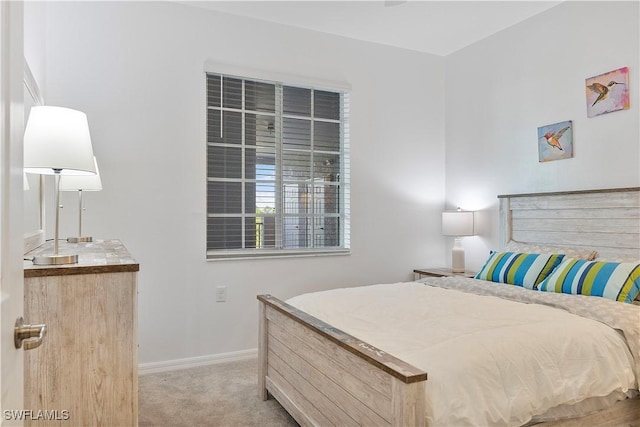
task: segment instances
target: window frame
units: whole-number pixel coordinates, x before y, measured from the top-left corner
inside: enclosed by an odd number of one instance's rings
[[[286,78],[247,77],[236,73],[205,70],[204,76],[205,86],[205,102],[206,184],[206,219],[205,248],[207,261],[242,259],[346,255],[350,254],[350,129],[349,123],[350,109],[350,90],[344,85],[328,85],[324,83],[315,83],[301,84],[299,77],[292,83]],[[210,196],[208,188],[212,179],[209,175],[210,146],[222,147],[225,143],[209,142],[209,111],[217,107],[209,106],[208,87],[208,75],[216,75],[222,78],[242,79],[242,107],[238,110],[242,115],[242,140],[240,146],[244,153],[246,140],[244,126],[246,114],[255,114],[260,112],[245,109],[244,81],[272,84],[276,86],[276,110],[274,114],[276,125],[275,149],[276,153],[275,172],[276,177],[275,186],[276,212],[273,216],[276,220],[276,244],[280,247],[270,248],[209,249],[209,219],[215,217],[224,217],[224,215],[214,214],[209,211]],[[314,121],[340,124],[338,153],[340,161],[339,173],[340,177],[339,183],[335,185],[339,190],[338,200],[339,206],[338,212],[334,214],[320,214],[312,213],[307,216],[314,229],[315,218],[338,218],[339,230],[339,245],[328,247],[296,248],[283,248],[283,244],[285,219],[287,215],[284,205],[284,176],[282,160],[284,150],[283,123],[286,118],[298,118],[293,115],[285,113],[283,106],[283,96],[278,97],[277,90],[282,96],[285,87],[311,89],[313,94],[317,91],[340,93],[339,119],[327,119],[319,118],[314,115],[304,118],[310,120],[312,132]],[[245,220],[253,215],[244,212],[244,201],[242,201],[243,209],[239,214],[229,214],[229,217],[240,217],[242,228],[246,227]],[[245,164],[241,164],[242,175],[241,182],[243,189],[247,179],[244,175]],[[311,145],[310,156],[317,152],[322,154],[323,150],[317,150]],[[311,160],[311,176],[309,182],[313,186],[313,160]],[[222,104],[217,109],[222,113],[228,109]],[[219,183],[224,178],[217,178]],[[311,100],[313,106],[313,96]]]

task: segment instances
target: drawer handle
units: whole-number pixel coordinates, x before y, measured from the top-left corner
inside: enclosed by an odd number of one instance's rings
[[[24,349],[27,350],[35,349],[41,345],[45,335],[46,335],[47,329],[45,324],[31,325],[25,324],[23,318],[19,317],[16,321],[14,332],[14,343],[16,348],[19,349],[24,345]]]

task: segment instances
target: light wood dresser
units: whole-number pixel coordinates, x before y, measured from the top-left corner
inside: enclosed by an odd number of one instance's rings
[[[34,324],[46,324],[47,333],[40,347],[25,352],[25,409],[33,411],[25,424],[36,426],[138,426],[137,323],[137,274],[139,266],[119,240],[104,240],[88,243],[60,244],[60,253],[76,253],[80,256],[77,264],[54,266],[35,266],[25,261],[24,275],[25,318]],[[42,253],[53,253],[51,241],[24,256],[27,258]]]

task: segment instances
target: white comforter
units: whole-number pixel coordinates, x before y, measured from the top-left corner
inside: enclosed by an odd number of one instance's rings
[[[425,279],[426,284],[413,282],[340,289],[303,295],[290,299],[288,303],[427,372],[427,425],[443,426],[476,425],[521,425],[559,405],[576,403],[592,396],[606,396],[615,391],[625,392],[638,387],[634,371],[639,366],[640,306],[620,309],[621,303],[590,297],[550,294],[540,297],[544,293],[464,278]],[[589,299],[588,309],[566,307],[559,309],[565,300],[570,307],[581,298]],[[598,311],[595,320],[570,313],[570,311]],[[495,296],[471,294],[470,289],[485,293],[514,294]],[[510,298],[524,301],[531,297],[538,302],[526,304],[505,299]],[[624,329],[624,335],[611,328]]]

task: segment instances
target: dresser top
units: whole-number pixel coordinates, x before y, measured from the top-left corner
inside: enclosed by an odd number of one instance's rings
[[[24,277],[60,276],[65,275],[125,272],[134,272],[139,271],[139,264],[133,259],[124,245],[119,240],[111,239],[109,240],[98,240],[86,243],[68,243],[61,240],[59,247],[59,254],[78,254],[78,263],[61,265],[35,265],[30,261],[24,261]],[[53,242],[49,241],[24,255],[25,259],[40,255],[54,254]]]

